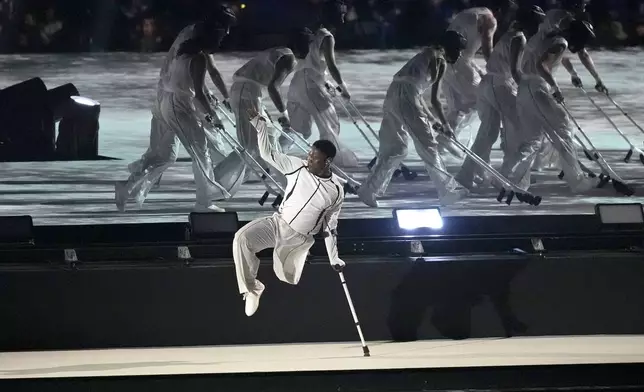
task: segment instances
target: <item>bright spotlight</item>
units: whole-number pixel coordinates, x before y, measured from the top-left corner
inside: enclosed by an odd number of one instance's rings
[[[433,207],[431,208],[407,209],[394,209],[393,213],[400,229],[407,230],[413,230],[421,228],[440,229],[443,227],[443,222],[439,207]]]
[[[246,8],[246,4],[242,3],[240,6],[241,9],[245,9]]]
[[[597,204],[595,207],[596,214],[599,218],[602,224],[607,225],[640,225],[644,224],[644,211],[641,203],[630,203],[628,204]]]
[[[88,106],[100,106],[99,102],[93,100],[85,97],[77,96],[71,96],[70,98],[75,102],[81,105]]]

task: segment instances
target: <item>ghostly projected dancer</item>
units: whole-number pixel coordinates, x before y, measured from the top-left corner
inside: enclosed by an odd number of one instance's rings
[[[249,120],[249,129],[255,130],[259,145],[259,153],[262,159],[288,178],[284,199],[277,212],[271,216],[257,219],[247,224],[236,233],[233,243],[233,253],[239,290],[245,301],[245,312],[247,316],[252,316],[258,308],[260,299],[265,287],[257,278],[260,261],[255,254],[263,250],[273,247],[273,268],[276,275],[281,281],[294,285],[298,284],[302,273],[308,252],[314,242],[313,236],[322,230],[330,263],[335,268],[342,268],[345,264],[338,256],[336,232],[338,219],[344,199],[343,183],[331,170],[331,163],[336,155],[336,147],[329,140],[319,140],[314,143],[306,161],[281,153],[270,139],[265,118],[251,112]]]
[[[168,53],[160,73],[156,101],[153,107],[149,147],[141,159],[129,165],[131,174],[128,180],[117,182],[115,189],[116,204],[119,210],[124,211],[128,199],[133,198],[140,208],[150,190],[165,170],[176,162],[179,140],[192,159],[192,165],[196,186],[196,196],[195,211],[224,211],[212,202],[230,196],[226,189],[216,181],[206,135],[203,125],[204,118],[217,118],[212,105],[214,99],[204,84],[207,71],[223,96],[228,96],[225,84],[211,56],[219,47],[222,40],[229,32],[229,27],[236,22],[236,16],[230,8],[222,6],[203,21],[186,27],[178,35]]]
[[[554,76],[556,71],[562,60],[566,49],[574,53],[581,51],[594,36],[592,25],[585,21],[573,20],[563,30],[532,37],[533,50],[524,53],[524,73],[519,84],[517,99],[517,106],[520,123],[518,138],[518,150],[511,156],[512,160],[507,166],[512,168],[511,178],[523,188],[530,186],[530,172],[545,136],[553,142],[553,147],[559,154],[565,180],[573,192],[580,193],[588,191],[599,184],[599,178],[590,178],[581,170],[573,137],[574,130],[566,113],[560,104],[565,100]]]
[[[371,172],[358,190],[358,195],[365,204],[372,207],[378,207],[376,197],[384,194],[395,170],[407,154],[407,143],[409,133],[419,155],[424,161],[426,169],[437,189],[440,202],[444,205],[449,205],[463,198],[467,193],[447,171],[437,148],[436,130],[452,138],[453,133],[444,113],[438,97],[438,93],[447,63],[452,64],[456,62],[468,42],[460,33],[453,31],[446,31],[437,44],[424,49],[405,64],[395,75],[388,89],[383,106],[384,115],[379,133],[379,149],[377,161]],[[422,94],[431,86],[431,104],[439,120],[438,123],[425,102]]]
[[[321,139],[332,141],[338,150],[338,155],[334,161],[336,165],[346,167],[358,167],[358,157],[339,141],[340,122],[331,97],[325,87],[327,71],[341,90],[341,96],[346,99],[351,99],[350,94],[337,66],[335,56],[335,39],[331,31],[338,25],[343,24],[347,8],[344,0],[327,0],[322,4],[323,10],[317,29],[311,38],[308,54],[304,60],[300,62],[291,82],[287,95],[288,101],[287,105],[293,130],[300,133],[307,139],[311,136],[313,120],[316,124]],[[279,143],[285,147],[290,146],[290,140],[282,138]]]
[[[278,122],[283,128],[288,130],[291,126],[286,106],[279,89],[285,80],[293,71],[297,63],[296,57],[303,58],[308,49],[309,35],[305,32],[299,32],[291,36],[291,42],[288,47],[271,48],[262,52],[250,60],[234,73],[231,89],[231,105],[236,120],[238,140],[249,153],[261,163],[259,155],[257,140],[257,133],[250,121],[252,117],[249,113],[261,113],[264,109],[262,102],[264,89],[268,92],[269,97],[279,112]],[[272,142],[277,144],[278,135],[274,133],[270,134]],[[233,195],[237,189],[233,189],[229,192]],[[240,160],[240,165],[245,165]]]
[[[468,44],[457,62],[448,66],[444,77],[443,90],[447,103],[447,120],[457,136],[463,128],[469,125],[475,112],[477,100],[477,89],[484,71],[473,61],[477,52],[481,48],[485,61],[489,60],[493,47],[493,41],[497,26],[496,14],[501,18],[506,14],[513,12],[516,6],[513,0],[496,0],[491,8],[481,7],[476,7],[463,10],[455,16],[447,29],[458,32],[466,38]],[[441,150],[445,149],[457,156],[463,155],[454,149],[444,138],[440,138]]]
[[[543,10],[537,6],[524,6],[519,9],[516,20],[500,38],[496,44],[486,65],[486,73],[482,78],[478,90],[477,111],[481,123],[474,142],[471,148],[473,152],[489,163],[492,147],[498,138],[503,124],[503,129],[501,146],[505,155],[515,153],[518,149],[515,138],[519,121],[516,111],[516,99],[523,51],[526,44],[526,35],[530,37],[536,33],[545,16]],[[456,176],[457,180],[470,190],[474,190],[474,178],[477,174],[485,180],[485,175],[477,164],[470,157],[466,157],[461,169]],[[509,168],[502,166],[501,174],[509,175]]]
[[[546,17],[539,30],[534,41],[528,41],[526,48],[526,53],[534,50],[536,44],[543,37],[536,37],[546,35],[563,28],[574,19],[584,19],[585,7],[588,0],[564,0],[561,8],[555,8],[550,10],[546,13]],[[549,139],[545,138],[539,154],[535,162],[534,169],[539,170],[548,167],[555,167],[559,166],[558,157]],[[577,54],[581,62],[595,80],[595,89],[601,93],[607,93],[608,91],[601,79],[598,73],[590,55],[584,47]],[[583,87],[582,80],[578,75],[569,57],[564,55],[561,63],[570,75],[573,86],[578,87]]]

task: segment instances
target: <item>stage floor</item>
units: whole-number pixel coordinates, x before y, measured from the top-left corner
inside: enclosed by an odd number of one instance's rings
[[[0,179],[0,215],[31,215],[36,225],[186,222],[194,201],[195,188],[190,162],[179,162],[164,174],[160,188],[152,191],[142,209],[136,209],[134,205],[124,213],[118,211],[114,202],[114,182],[123,178],[126,161],[5,163],[1,166],[8,175]],[[538,182],[530,188],[532,192],[543,197],[543,203],[537,207],[519,203],[516,199],[511,206],[496,201],[497,192],[490,188],[488,192],[472,194],[455,205],[441,208],[444,216],[465,215],[469,216],[490,215],[551,214],[592,214],[597,203],[628,203],[642,201],[638,192],[632,197],[621,196],[609,185],[585,195],[573,195],[565,183],[557,178],[558,171],[549,170],[533,174]],[[407,164],[420,174],[413,182],[399,178],[392,181],[386,196],[380,199],[380,208],[369,208],[354,195],[347,195],[340,219],[391,217],[393,207],[425,207],[438,204],[435,188],[418,160],[406,160]],[[239,193],[232,199],[217,204],[228,210],[237,211],[241,220],[249,220],[273,213],[271,206],[272,198],[262,207],[256,202],[264,191],[263,185],[258,182],[243,185]],[[626,164],[621,159],[625,152],[607,151],[605,157],[624,179],[639,189],[644,188],[644,178],[639,160]],[[368,174],[365,161],[363,167],[346,171],[360,182]],[[500,167],[500,153],[494,150],[492,162],[495,166]],[[452,174],[458,171],[458,161],[447,166]],[[593,163],[587,162],[588,167],[597,169]]]
[[[277,345],[131,349],[0,353],[0,379],[29,378],[103,377],[108,376],[259,373],[272,373],[310,371],[332,371],[410,369],[465,368],[568,365],[644,363],[644,336],[596,336],[574,337],[560,337],[514,338],[508,339],[475,339],[460,341],[437,340],[402,343],[370,342],[371,357],[363,358],[361,346],[355,343],[323,344],[287,344]]]

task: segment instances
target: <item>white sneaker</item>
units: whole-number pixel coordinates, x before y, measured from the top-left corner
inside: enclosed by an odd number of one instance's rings
[[[125,212],[128,198],[128,193],[126,188],[128,184],[124,181],[118,181],[115,185],[115,202],[117,207],[120,212]]]
[[[207,205],[196,203],[192,210],[195,212],[225,212],[225,209],[219,207],[212,203]]]
[[[364,187],[360,187],[357,192],[357,194],[360,200],[365,204],[370,207],[374,208],[378,208],[379,206],[376,196],[374,193],[370,192]]]
[[[264,287],[253,292],[249,292],[244,294],[245,308],[245,312],[248,317],[250,317],[255,314],[259,306],[260,298],[263,293]]]

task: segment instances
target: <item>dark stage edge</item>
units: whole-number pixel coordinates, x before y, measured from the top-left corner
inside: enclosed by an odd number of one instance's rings
[[[583,391],[639,391],[644,389],[642,379],[644,364],[601,364],[591,365],[490,367],[435,369],[408,369],[402,370],[314,372],[255,373],[228,375],[222,374],[159,376],[103,377],[0,380],[0,387],[7,391],[36,391],[40,392],[59,391],[71,392],[80,391],[158,391],[162,392],[193,391],[280,392],[284,391],[305,392],[405,392],[428,391]]]

